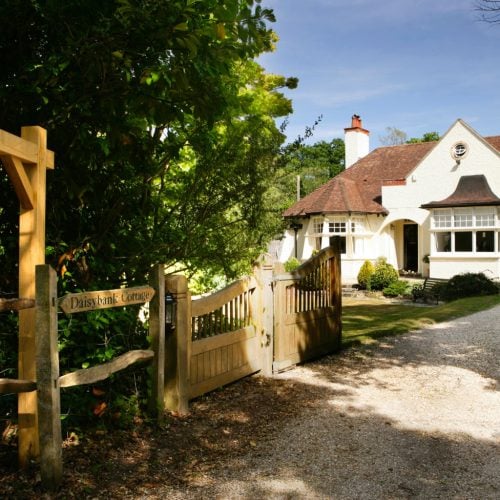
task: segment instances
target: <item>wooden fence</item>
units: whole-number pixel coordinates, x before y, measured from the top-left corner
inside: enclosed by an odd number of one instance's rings
[[[149,404],[150,410],[162,415],[164,407],[164,307],[164,270],[162,265],[155,266],[151,276],[149,287],[141,287],[66,295],[58,300],[57,295],[57,279],[55,271],[48,265],[38,265],[36,269],[36,381],[38,408],[38,421],[40,440],[40,462],[42,482],[47,489],[54,489],[60,484],[62,477],[62,444],[60,410],[60,388],[95,383],[139,361],[152,363],[152,391]],[[59,307],[66,312],[75,313],[98,309],[135,304],[149,302],[149,333],[151,340],[151,350],[132,350],[106,363],[60,376],[59,369],[57,313]]]

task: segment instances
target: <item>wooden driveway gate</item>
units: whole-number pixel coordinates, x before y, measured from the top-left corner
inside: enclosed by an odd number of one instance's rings
[[[291,366],[338,350],[341,342],[341,287],[339,254],[330,246],[304,264],[292,274],[276,276],[274,295],[274,353],[273,372],[279,372]]]
[[[292,273],[276,274],[271,265],[261,265],[252,278],[242,279],[207,297],[191,300],[185,277],[177,275],[166,277],[165,289],[175,296],[177,304],[176,325],[174,330],[166,334],[165,349],[165,407],[181,413],[187,413],[189,400],[248,375],[259,372],[269,376],[293,365],[339,350],[341,340],[341,297],[340,254],[337,246],[323,250]]]

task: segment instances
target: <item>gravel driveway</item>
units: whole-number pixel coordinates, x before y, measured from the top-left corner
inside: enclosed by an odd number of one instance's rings
[[[236,463],[222,464],[214,473],[212,482],[182,498],[275,499],[394,499],[398,498],[447,499],[500,499],[500,306],[490,310],[402,336],[384,339],[376,346],[353,349],[289,371],[278,376],[315,393],[321,390],[322,396],[314,407],[308,408],[285,429],[278,432],[263,446],[249,452]]]

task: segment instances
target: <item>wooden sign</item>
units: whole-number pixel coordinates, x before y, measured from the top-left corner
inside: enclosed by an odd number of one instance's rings
[[[59,300],[59,306],[66,314],[101,309],[144,303],[150,301],[156,292],[152,287],[146,286],[137,287],[100,291],[67,294]]]

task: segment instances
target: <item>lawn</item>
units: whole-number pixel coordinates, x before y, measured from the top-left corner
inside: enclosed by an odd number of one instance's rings
[[[500,304],[500,295],[495,295],[462,299],[434,306],[426,307],[389,303],[379,299],[369,300],[344,299],[342,316],[343,328],[343,336],[342,343],[344,348],[354,344],[375,342],[378,337],[401,334],[406,332],[474,313]]]

